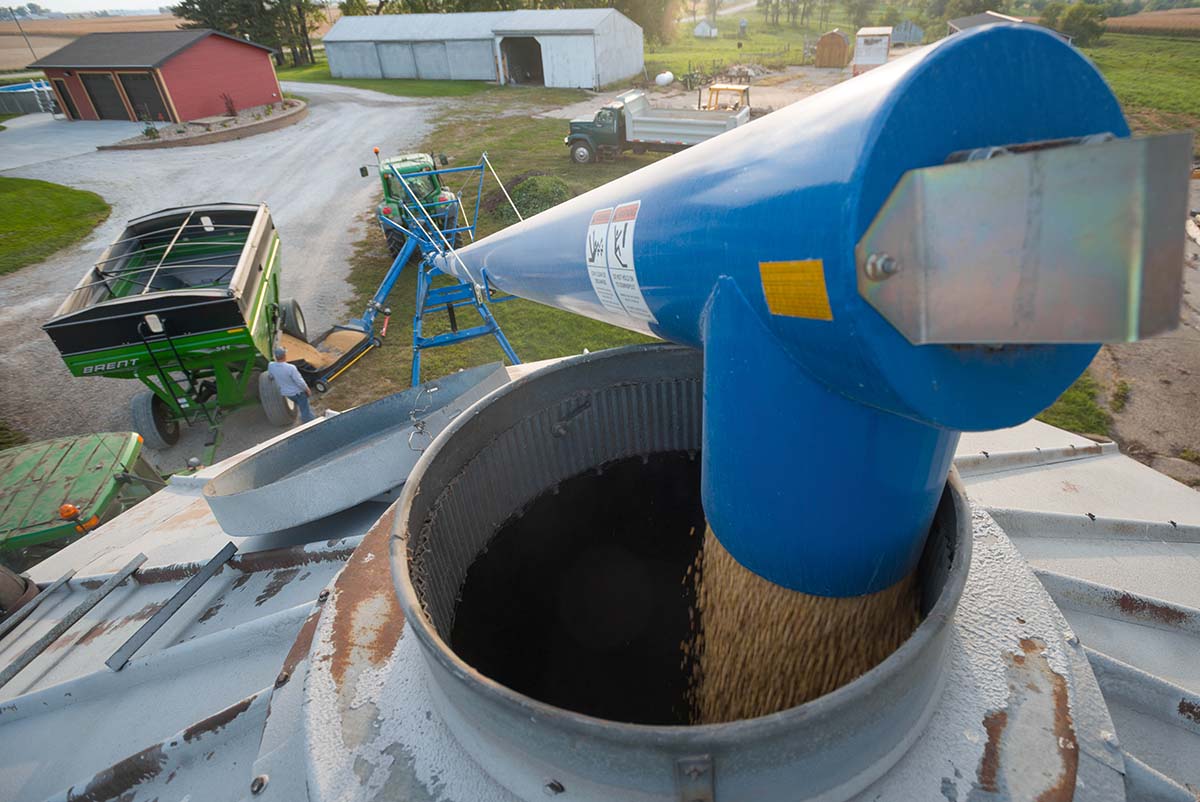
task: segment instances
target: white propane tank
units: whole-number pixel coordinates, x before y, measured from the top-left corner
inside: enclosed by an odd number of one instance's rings
[[[657,86],[664,87],[668,86],[675,81],[675,77],[671,71],[664,71],[656,76],[655,82]]]

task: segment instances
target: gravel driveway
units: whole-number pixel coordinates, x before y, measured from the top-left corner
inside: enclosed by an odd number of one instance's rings
[[[128,402],[143,387],[137,381],[72,377],[41,327],[88,267],[119,233],[127,219],[168,207],[215,201],[268,202],[282,239],[283,293],[300,301],[313,334],[347,317],[345,303],[349,296],[347,257],[363,231],[362,217],[378,191],[377,178],[361,179],[358,167],[373,160],[373,145],[389,154],[418,147],[427,134],[439,101],[405,99],[363,90],[316,84],[284,84],[284,88],[309,99],[310,116],[292,127],[246,139],[212,145],[159,150],[91,152],[2,171],[3,175],[43,179],[97,192],[113,206],[112,215],[89,238],[42,263],[0,277],[0,418],[35,439],[85,432],[129,429]],[[219,455],[233,454],[276,433],[256,406],[229,415]],[[176,447],[154,457],[162,468],[178,469],[189,455],[201,456],[206,432],[200,425],[187,432]]]

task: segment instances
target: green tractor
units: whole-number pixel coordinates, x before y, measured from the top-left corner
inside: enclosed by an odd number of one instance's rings
[[[15,571],[24,570],[128,509],[166,485],[141,454],[143,437],[129,431],[63,437],[0,450],[0,561]]]
[[[379,215],[403,226],[409,225],[403,208],[407,207],[413,212],[412,217],[419,221],[432,220],[439,229],[448,230],[458,227],[460,198],[441,183],[441,173],[437,174],[433,154],[411,153],[377,161],[383,192],[383,199],[378,208]],[[381,228],[386,239],[390,255],[395,258],[403,248],[406,238],[403,233],[381,223]],[[457,246],[458,234],[454,232],[446,237],[451,246]],[[403,176],[410,191],[406,191],[392,171]],[[370,173],[364,166],[359,172],[365,177]],[[439,160],[443,166],[448,162],[443,155]],[[378,160],[379,149],[375,148],[375,153]]]
[[[139,379],[148,389],[132,399],[132,428],[143,435],[148,446],[163,450],[178,441],[182,423],[207,422],[213,434],[209,444],[215,446],[221,412],[258,401],[272,424],[283,426],[294,422],[297,412],[292,402],[281,396],[264,369],[281,332],[306,342],[304,315],[295,301],[280,298],[279,238],[266,205],[219,203],[164,210],[129,221],[119,238],[109,247],[43,327],[58,348],[73,375]]]

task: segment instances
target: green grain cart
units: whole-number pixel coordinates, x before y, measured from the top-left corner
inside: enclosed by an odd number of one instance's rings
[[[254,402],[256,394],[270,422],[284,426],[295,419],[296,408],[274,388],[265,368],[280,330],[306,340],[303,315],[296,302],[279,298],[279,239],[266,204],[218,203],[169,209],[131,220],[117,240],[109,247],[43,327],[58,348],[73,375],[137,379],[150,388],[132,399],[132,427],[144,436],[147,445],[162,450],[178,441],[181,423],[206,422],[216,432],[222,411]]]

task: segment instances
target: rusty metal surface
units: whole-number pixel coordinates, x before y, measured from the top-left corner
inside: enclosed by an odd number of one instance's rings
[[[959,452],[975,470],[966,476],[971,499],[985,507],[1018,547],[1082,644],[1114,724],[1110,747],[1125,757],[1131,798],[1186,799],[1200,797],[1200,715],[1192,716],[1200,702],[1200,506],[1200,494],[1102,444],[1098,449],[1054,428],[1033,422],[1003,432],[965,435]],[[1009,464],[1002,470],[982,470],[979,452],[989,440],[1001,441]],[[1078,456],[1047,461],[1048,453],[1066,456],[1073,447]]]

